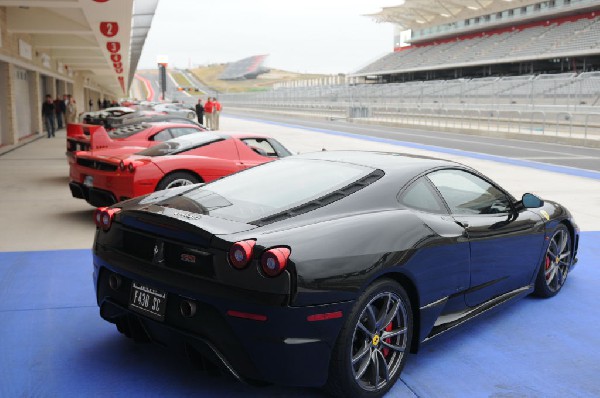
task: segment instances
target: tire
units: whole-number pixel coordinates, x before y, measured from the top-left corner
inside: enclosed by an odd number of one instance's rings
[[[403,288],[392,280],[382,279],[370,286],[356,302],[341,331],[332,354],[327,389],[333,396],[344,397],[366,397],[371,398],[383,396],[396,382],[405,364],[410,348],[413,330],[412,310],[408,296]]]
[[[569,231],[565,225],[560,224],[553,233],[536,277],[534,295],[545,298],[553,297],[559,292],[566,281],[572,260],[572,246],[571,237]]]
[[[156,191],[177,187],[186,185],[190,185],[200,183],[201,181],[198,177],[190,173],[186,172],[175,172],[164,177],[157,185]]]

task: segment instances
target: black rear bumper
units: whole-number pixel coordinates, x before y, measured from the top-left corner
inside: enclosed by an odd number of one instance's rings
[[[95,188],[89,188],[83,184],[72,181],[69,183],[69,187],[74,198],[83,199],[95,207],[110,206],[117,203],[117,199],[112,192]]]
[[[314,307],[263,306],[219,298],[206,297],[200,292],[188,292],[182,293],[168,290],[166,316],[163,322],[151,319],[128,308],[132,280],[96,264],[95,271],[97,294],[101,317],[114,324],[125,318],[133,319],[140,324],[150,340],[189,355],[191,350],[226,370],[239,380],[248,381],[258,380],[279,385],[320,387],[327,381],[331,351],[345,318],[316,322],[308,322],[307,317],[312,314],[342,311],[345,315],[353,304],[348,302]],[[228,314],[229,310],[241,311],[266,315],[267,321],[260,321],[233,317]],[[192,300],[198,309],[193,317],[183,316],[180,310],[182,302]],[[118,289],[110,288],[109,279],[111,275],[118,275],[121,282]]]

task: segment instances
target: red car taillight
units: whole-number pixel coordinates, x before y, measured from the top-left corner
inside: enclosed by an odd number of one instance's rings
[[[286,268],[288,259],[290,255],[290,249],[285,247],[275,247],[277,248],[272,248],[264,252],[261,257],[261,267],[264,274],[268,276],[273,277],[279,275]]]
[[[253,240],[247,240],[234,243],[230,249],[229,254],[229,260],[232,266],[239,269],[246,267],[250,261],[252,257],[254,247],[256,242]]]
[[[119,170],[123,172],[126,170],[132,173],[136,171],[135,170],[137,165],[135,162],[133,162],[126,164],[122,159],[119,164]]]
[[[97,226],[107,232],[110,228],[114,219],[114,215],[121,210],[118,208],[112,208],[112,209],[105,207],[100,207],[95,210],[94,216],[94,220]]]

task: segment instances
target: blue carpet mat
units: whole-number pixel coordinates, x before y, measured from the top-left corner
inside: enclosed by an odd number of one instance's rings
[[[251,387],[223,378],[213,377],[191,366],[186,359],[158,346],[135,344],[118,333],[114,326],[100,319],[92,285],[91,254],[89,250],[0,253],[0,397],[32,396],[51,397],[96,396],[191,396],[282,396],[291,397],[324,396],[319,390],[276,387]],[[600,313],[598,306],[600,279],[600,232],[583,232],[581,239],[579,263],[559,295],[549,301],[528,297],[462,326],[425,344],[418,355],[411,355],[401,379],[387,396],[394,397],[600,397]]]

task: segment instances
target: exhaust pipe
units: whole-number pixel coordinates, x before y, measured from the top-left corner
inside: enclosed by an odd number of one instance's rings
[[[180,312],[183,317],[188,318],[192,317],[195,315],[196,311],[196,303],[192,301],[187,300],[183,300],[180,304]]]
[[[108,280],[110,288],[115,291],[119,289],[122,283],[122,280],[120,276],[115,274],[111,274],[109,277],[109,280]]]

